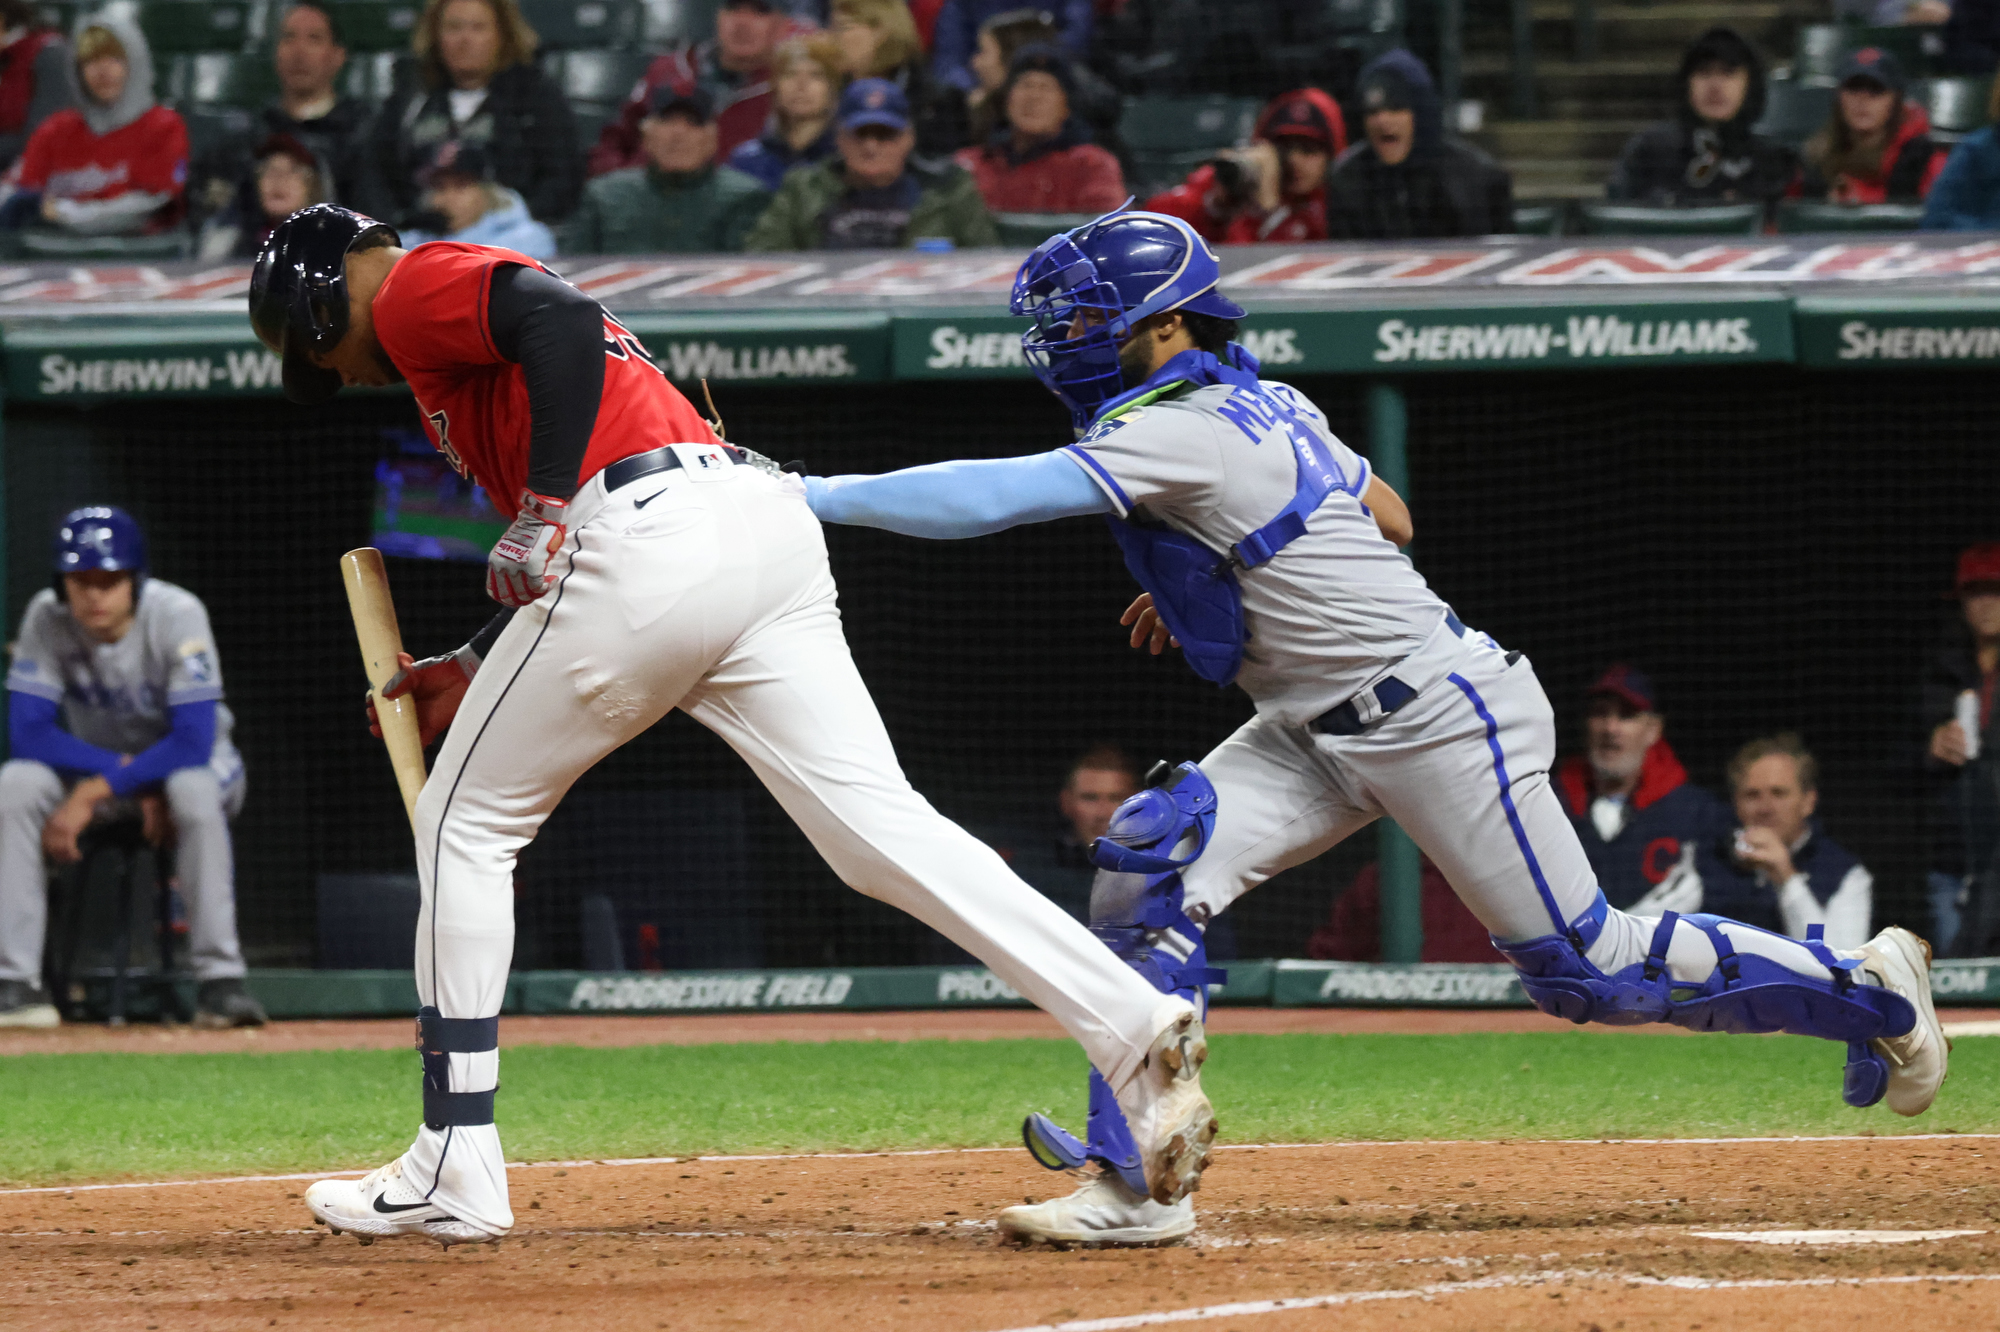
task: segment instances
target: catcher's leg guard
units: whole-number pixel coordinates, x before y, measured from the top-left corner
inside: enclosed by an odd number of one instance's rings
[[[1093,896],[1093,933],[1161,992],[1186,997],[1205,1018],[1208,985],[1223,982],[1227,973],[1208,967],[1202,929],[1182,909],[1183,892],[1178,873],[1162,873],[1138,880],[1137,876],[1102,877]],[[1036,1160],[1049,1169],[1075,1169],[1094,1159],[1114,1171],[1141,1197],[1149,1192],[1138,1150],[1113,1091],[1099,1072],[1091,1070],[1086,1139],[1081,1141],[1043,1114],[1032,1114],[1023,1124],[1023,1141]],[[1130,891],[1136,880],[1139,892]]]
[[[1659,1021],[1701,1032],[1758,1033],[1785,1032],[1844,1042],[1849,1049],[1842,1098],[1855,1107],[1875,1104],[1887,1089],[1888,1063],[1866,1043],[1876,1038],[1906,1035],[1917,1021],[1910,1001],[1885,988],[1857,980],[1858,959],[1837,957],[1824,943],[1820,927],[1813,927],[1803,945],[1828,976],[1805,974],[1761,954],[1738,951],[1728,931],[1770,933],[1713,915],[1665,913],[1654,929],[1645,959],[1607,974],[1585,956],[1603,929],[1609,908],[1601,893],[1592,907],[1563,932],[1518,942],[1493,941],[1519,972],[1523,988],[1542,1011],[1581,1024],[1634,1025]],[[1716,961],[1707,976],[1695,982],[1670,975],[1668,955],[1682,924],[1699,933],[1712,947]]]

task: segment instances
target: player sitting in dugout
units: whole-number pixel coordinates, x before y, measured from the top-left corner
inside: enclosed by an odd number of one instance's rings
[[[1626,910],[1656,888],[1698,842],[1729,828],[1729,809],[1712,794],[1690,782],[1686,770],[1665,738],[1665,724],[1649,674],[1622,662],[1610,667],[1585,690],[1585,753],[1564,758],[1555,772],[1555,787],[1609,903]]]
[[[1154,196],[1145,204],[1146,210],[1182,217],[1211,243],[1282,243],[1327,240],[1326,176],[1330,163],[1348,149],[1346,125],[1338,103],[1318,88],[1302,88],[1279,95],[1260,111],[1250,146],[1225,152],[1192,172],[1182,184]]]
[[[8,675],[10,760],[0,767],[0,1027],[53,1027],[60,1018],[38,984],[47,920],[46,857],[62,865],[80,860],[79,838],[96,822],[137,814],[152,845],[174,845],[174,867],[188,908],[192,965],[198,985],[195,1025],[215,1029],[264,1023],[266,1014],[244,987],[245,966],[237,937],[229,821],[241,808],[245,785],[207,611],[193,592],[148,575],[143,532],[123,509],[98,506],[77,509],[63,519],[56,536],[53,585],[31,599],[19,630]]]
[[[1810,925],[1822,925],[1829,948],[1856,949],[1868,941],[1872,910],[1872,876],[1853,854],[1823,834],[1814,818],[1818,796],[1818,764],[1797,734],[1785,733],[1751,740],[1733,758],[1728,769],[1737,823],[1695,844],[1663,882],[1631,909],[1638,914],[1712,912],[1795,938],[1805,938]]]

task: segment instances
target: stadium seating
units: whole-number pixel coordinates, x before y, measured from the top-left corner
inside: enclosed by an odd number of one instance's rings
[[[328,0],[328,7],[337,22],[343,43],[352,58],[356,54],[408,50],[413,32],[423,8],[421,0]]]
[[[1797,79],[1774,78],[1768,83],[1766,109],[1754,130],[1797,149],[1826,123],[1831,111],[1835,94],[1831,84],[1803,84]]]
[[[1140,198],[1178,183],[1191,170],[1214,157],[1218,151],[1247,140],[1260,107],[1258,100],[1217,96],[1187,97],[1152,96],[1127,98],[1118,129],[1132,156],[1131,186]]]
[[[1932,121],[1934,139],[1945,142],[1954,142],[1987,124],[1991,79],[1976,77],[1948,77],[1912,81],[1909,94],[1911,99],[1924,106]]]
[[[1677,208],[1668,208],[1590,201],[1578,205],[1582,232],[1594,235],[1727,235],[1754,234],[1763,228],[1764,206],[1756,203]]]
[[[640,51],[590,50],[556,50],[541,57],[542,71],[561,88],[574,113],[580,145],[586,149],[595,142],[603,124],[614,116],[644,72],[652,57]]]
[[[71,32],[80,7],[76,0],[47,0],[34,5],[35,12],[42,22],[66,35]]]
[[[1802,201],[1786,201],[1780,205],[1777,217],[1778,231],[1789,234],[1828,232],[1889,232],[1913,230],[1921,224],[1924,210],[1921,204],[1875,204],[1855,205]]]
[[[1795,47],[1791,75],[1800,84],[1831,88],[1839,65],[1850,45],[1853,27],[1839,24],[1814,24],[1801,27]]]
[[[630,0],[522,0],[521,9],[524,17],[537,34],[543,50],[616,49],[631,47],[636,43],[639,29],[639,7]]]
[[[135,6],[137,20],[156,58],[180,54],[241,51],[251,39],[252,3],[248,0],[147,0]]]
[[[1568,202],[1563,200],[1516,200],[1512,209],[1513,229],[1516,234],[1532,236],[1555,236],[1564,234],[1567,229],[1569,210]]]
[[[341,73],[341,89],[347,95],[372,104],[385,101],[403,78],[414,78],[414,56],[406,50],[386,50],[365,54],[351,54]]]
[[[1092,213],[995,213],[994,220],[1002,246],[1030,249],[1052,236],[1085,224],[1097,215]]]

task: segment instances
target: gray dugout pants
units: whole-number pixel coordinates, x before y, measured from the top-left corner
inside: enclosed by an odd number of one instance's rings
[[[225,787],[208,767],[190,767],[173,772],[162,785],[177,837],[173,861],[188,914],[191,967],[198,981],[243,977],[246,972],[237,934],[230,821],[241,809],[246,784],[240,776]],[[48,914],[47,870],[41,839],[46,822],[63,800],[69,785],[55,770],[37,761],[16,759],[0,765],[0,980],[36,982],[40,977]]]

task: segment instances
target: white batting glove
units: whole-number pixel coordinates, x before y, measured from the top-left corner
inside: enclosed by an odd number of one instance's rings
[[[527,606],[547,593],[555,579],[548,569],[566,538],[567,502],[545,497],[523,489],[516,518],[489,553],[488,595],[500,604],[516,608]]]

